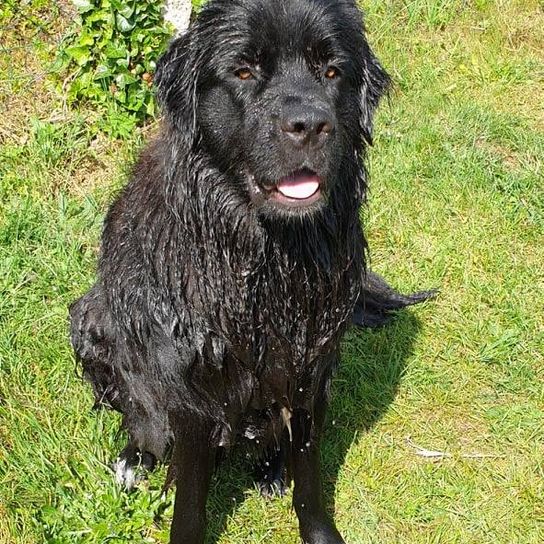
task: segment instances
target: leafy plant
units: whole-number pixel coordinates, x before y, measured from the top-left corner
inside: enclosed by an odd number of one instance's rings
[[[65,90],[68,103],[87,102],[104,115],[99,127],[115,136],[127,137],[135,126],[156,113],[156,105],[153,94],[152,83],[157,59],[171,35],[171,31],[162,20],[162,1],[150,0],[144,2],[133,0],[73,0],[79,12],[78,27],[65,38],[55,64],[55,72],[65,75]]]

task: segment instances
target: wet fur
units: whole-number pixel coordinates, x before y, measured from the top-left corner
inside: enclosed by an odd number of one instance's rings
[[[263,493],[282,489],[287,462],[295,479],[294,503],[301,522],[301,535],[308,544],[337,544],[343,541],[322,507],[319,474],[319,438],[326,408],[331,377],[337,365],[340,340],[351,322],[372,327],[385,322],[392,311],[428,298],[428,293],[405,296],[395,292],[378,276],[365,272],[366,244],[359,221],[359,210],[366,193],[366,171],[360,159],[371,140],[373,112],[390,82],[365,40],[360,15],[353,1],[343,0],[211,0],[189,32],[173,42],[160,62],[156,80],[165,120],[160,135],[140,156],[129,183],[110,208],[105,221],[97,283],[70,308],[72,344],[98,404],[120,410],[130,440],[117,465],[118,475],[144,458],[149,469],[174,447],[170,476],[177,479],[177,495],[171,541],[201,544],[205,529],[205,497],[217,450],[241,444],[261,459],[261,478],[273,480]],[[323,39],[345,60],[345,80],[330,98],[338,124],[338,135],[319,159],[326,166],[327,198],[321,209],[289,213],[250,201],[244,179],[244,166],[264,177],[288,173],[300,159],[293,151],[276,148],[263,124],[299,70],[308,81],[306,72],[295,60],[280,69],[289,71],[289,79],[278,82],[275,96],[256,104],[217,80],[257,24],[263,55],[270,49],[284,51],[296,25],[302,51]],[[242,107],[253,124],[239,118]]]

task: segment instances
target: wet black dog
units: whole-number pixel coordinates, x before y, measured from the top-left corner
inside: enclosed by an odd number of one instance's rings
[[[165,118],[161,134],[138,161],[131,181],[108,212],[104,229],[98,283],[71,307],[72,343],[98,401],[122,412],[130,441],[116,464],[119,478],[130,487],[137,464],[150,468],[173,446],[170,477],[177,480],[176,503],[171,536],[174,543],[201,544],[204,538],[206,497],[217,453],[238,443],[251,449],[260,464],[263,494],[282,492],[288,468],[294,479],[294,501],[303,541],[308,544],[339,544],[344,542],[323,508],[318,449],[332,373],[337,365],[340,340],[349,323],[380,325],[392,310],[426,299],[428,292],[406,297],[395,292],[375,275],[365,275],[365,241],[359,224],[359,210],[365,196],[366,174],[360,159],[371,140],[373,114],[389,80],[369,47],[354,0],[210,0],[187,34],[174,41],[160,62],[156,80]]]

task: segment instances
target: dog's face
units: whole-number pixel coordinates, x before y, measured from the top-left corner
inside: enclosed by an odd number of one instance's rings
[[[248,199],[259,211],[272,216],[308,215],[324,206],[338,179],[342,162],[357,160],[363,141],[370,142],[373,112],[387,85],[387,77],[371,52],[364,36],[360,14],[352,0],[211,0],[187,35],[174,42],[160,64],[157,76],[160,97],[176,128],[201,146],[219,169],[238,181],[234,184],[240,197]]]

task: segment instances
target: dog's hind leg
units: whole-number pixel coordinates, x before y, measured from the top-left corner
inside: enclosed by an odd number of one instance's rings
[[[163,396],[161,388],[150,379],[145,380],[141,377],[131,379],[129,387],[130,395],[123,411],[123,427],[128,431],[128,444],[120,453],[113,465],[116,481],[125,489],[130,490],[140,481],[145,478],[147,472],[153,471],[159,460],[163,461],[168,455],[173,438],[168,422],[166,410],[160,401]]]
[[[81,365],[84,378],[91,383],[95,398],[95,408],[106,407],[115,409],[124,415],[124,425],[129,434],[129,443],[122,451],[113,465],[117,481],[125,488],[131,489],[144,472],[155,468],[158,454],[147,452],[146,443],[151,443],[162,456],[166,448],[168,430],[164,431],[163,421],[156,417],[148,417],[148,412],[140,402],[133,401],[132,397],[141,399],[149,388],[149,384],[142,378],[136,382],[134,378],[128,379],[125,370],[119,361],[118,335],[106,303],[105,296],[98,283],[86,294],[70,306],[70,329],[71,341],[78,361]],[[136,387],[138,393],[131,392]]]
[[[95,398],[95,408],[106,406],[122,412],[122,393],[117,375],[116,375],[114,362],[117,356],[116,351],[115,332],[111,317],[107,308],[104,295],[99,285],[95,285],[90,291],[71,305],[69,310],[70,320],[70,339],[78,361],[83,369],[83,376],[92,386]]]

